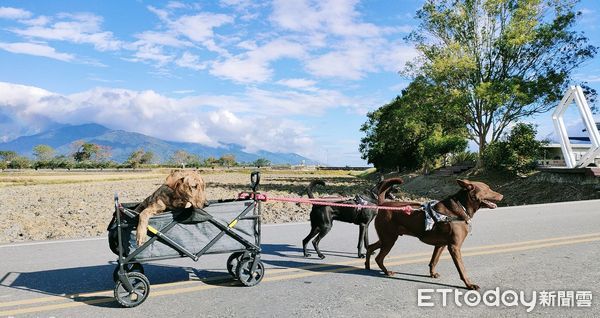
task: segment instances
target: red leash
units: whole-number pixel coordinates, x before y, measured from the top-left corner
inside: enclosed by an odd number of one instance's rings
[[[313,199],[307,198],[299,198],[277,197],[267,197],[266,194],[259,193],[255,196],[257,200],[265,202],[273,201],[282,202],[308,204],[327,206],[343,207],[356,208],[362,209],[363,208],[371,209],[394,210],[401,211],[407,214],[411,214],[414,210],[411,206],[398,207],[394,207],[371,205],[365,205],[351,204],[332,202],[333,198],[320,199],[318,198]],[[239,193],[239,199],[254,199],[254,193]],[[343,200],[343,198],[339,198],[335,200],[338,201]]]

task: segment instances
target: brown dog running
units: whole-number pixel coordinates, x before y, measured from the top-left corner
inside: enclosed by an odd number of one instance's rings
[[[136,242],[139,247],[146,241],[147,228],[150,217],[157,214],[171,209],[184,208],[189,204],[195,208],[202,208],[206,202],[205,191],[205,183],[199,174],[195,171],[173,170],[166,179],[164,184],[159,187],[155,192],[136,207],[135,211],[139,213],[139,219],[136,234]]]
[[[433,206],[433,210],[450,218],[446,221],[436,222],[430,231],[425,231],[424,220],[426,212],[418,205],[408,202],[385,202],[385,194],[393,185],[402,183],[401,179],[396,178],[387,180],[380,186],[378,201],[379,205],[394,207],[400,207],[409,205],[416,210],[409,214],[400,211],[380,209],[375,221],[375,228],[380,240],[368,246],[366,256],[365,268],[370,270],[370,256],[375,250],[381,248],[380,252],[375,258],[377,264],[386,275],[391,276],[396,273],[387,270],[383,263],[384,259],[395,243],[398,237],[405,234],[416,237],[424,243],[435,246],[429,265],[431,277],[438,278],[439,274],[435,272],[435,268],[444,249],[447,246],[461,279],[469,290],[478,290],[479,286],[472,283],[467,276],[461,254],[461,247],[469,231],[469,224],[476,211],[481,208],[488,208],[493,209],[497,207],[496,202],[502,200],[503,195],[492,190],[484,183],[465,180],[456,180],[461,187],[457,193],[439,202]]]

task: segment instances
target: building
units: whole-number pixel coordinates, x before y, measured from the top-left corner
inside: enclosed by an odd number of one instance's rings
[[[544,150],[543,159],[539,160],[538,163],[540,166],[547,167],[566,167],[566,164],[560,144],[556,143],[545,145]],[[579,161],[583,155],[589,151],[591,147],[591,144],[571,144],[572,152],[575,157],[575,161]],[[597,156],[594,160],[593,165],[600,167],[600,156]]]

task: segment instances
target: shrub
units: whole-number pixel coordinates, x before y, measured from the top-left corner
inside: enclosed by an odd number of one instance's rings
[[[508,171],[516,173],[526,173],[536,168],[538,159],[542,156],[542,148],[548,142],[535,140],[536,128],[533,124],[518,123],[514,128],[499,141],[490,143],[482,154],[485,167],[492,170]]]

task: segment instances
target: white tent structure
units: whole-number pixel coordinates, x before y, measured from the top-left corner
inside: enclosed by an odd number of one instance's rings
[[[580,86],[571,86],[559,104],[552,116],[553,121],[556,132],[559,137],[565,163],[568,168],[577,168],[584,167],[593,162],[596,157],[600,154],[600,133],[596,125],[589,106],[582,89]],[[572,148],[564,121],[564,114],[567,109],[574,101],[576,104],[581,116],[583,122],[590,136],[591,147],[577,161]]]

